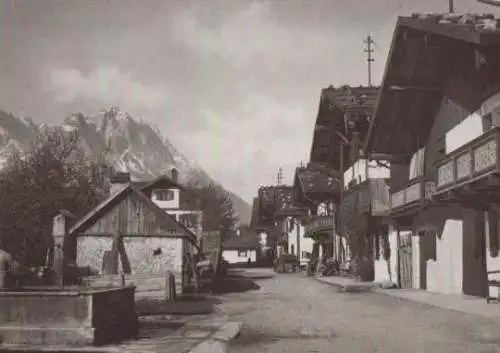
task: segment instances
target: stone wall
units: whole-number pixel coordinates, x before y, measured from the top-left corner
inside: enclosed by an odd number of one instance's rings
[[[133,237],[129,236],[123,238],[126,255],[131,267],[131,273],[128,277],[138,278],[142,277],[145,279],[139,283],[146,282],[146,278],[157,278],[160,283],[167,270],[176,274],[176,282],[182,281],[181,276],[183,268],[183,243],[182,238],[166,237],[147,237],[143,236]],[[108,236],[83,236],[77,237],[77,267],[84,267],[89,266],[92,271],[98,275],[102,275],[103,256],[105,251],[111,250],[112,242],[112,238]],[[137,281],[134,283],[140,291],[143,289]],[[119,272],[122,271],[122,259],[119,266]]]

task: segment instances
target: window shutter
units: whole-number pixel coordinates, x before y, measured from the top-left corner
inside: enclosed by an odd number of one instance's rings
[[[430,249],[430,258],[434,260],[435,262],[437,259],[437,236],[436,231],[431,231],[429,235],[428,233],[427,236],[429,236],[432,238],[430,244],[431,244]]]
[[[493,257],[497,257],[499,252],[499,248],[498,227],[498,221],[496,212],[493,210],[488,210],[487,213],[488,230],[489,240],[489,245],[490,255]]]

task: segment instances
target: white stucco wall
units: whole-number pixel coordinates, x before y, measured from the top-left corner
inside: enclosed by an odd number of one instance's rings
[[[447,220],[442,233],[441,239],[437,238],[436,251],[436,261],[432,260],[428,260],[427,265],[427,290],[432,292],[445,293],[462,293],[463,289],[462,283],[463,273],[462,224],[462,220]]]
[[[389,261],[385,260],[381,251],[381,256],[379,260],[375,260],[374,264],[375,272],[375,282],[380,282],[391,281],[395,283],[397,282],[397,263],[398,259],[397,250],[397,233],[395,229],[391,226],[389,230],[389,239],[391,254]]]
[[[482,117],[488,114],[492,114],[493,125],[498,126],[500,122],[500,91],[487,99],[476,112],[474,112],[463,121],[445,134],[446,146],[446,152],[447,154],[457,149],[483,134]]]
[[[356,180],[359,184],[365,181],[369,178],[390,178],[390,169],[384,166],[380,165],[375,161],[368,161],[365,159],[358,159],[344,174],[344,187],[346,188],[351,180]],[[380,161],[389,167],[390,163],[386,161]]]
[[[223,250],[223,258],[231,264],[240,263],[247,263],[249,258],[250,258],[251,262],[255,262],[256,260],[256,250],[246,250],[246,256],[239,256],[239,251],[237,250]]]
[[[157,204],[160,208],[165,209],[178,209],[179,207],[180,194],[180,190],[175,188],[170,188],[172,189],[156,189],[152,191],[152,195],[151,198],[153,202]],[[161,190],[169,190],[173,192],[173,199],[171,200],[165,201],[157,200],[156,197],[156,191],[160,191]]]
[[[418,236],[413,236],[412,239],[412,288],[416,289],[420,289],[420,278],[421,280],[420,271],[420,242],[421,238]]]
[[[288,232],[288,250],[291,254],[292,244],[294,249],[294,254],[300,253],[300,261],[303,262],[308,259],[304,256],[304,252],[312,253],[313,248],[314,240],[305,236],[305,227],[297,222],[295,226],[292,230]],[[298,235],[300,244],[297,243],[297,239]],[[296,233],[299,232],[299,234]]]
[[[445,137],[446,145],[446,154],[450,153],[455,150],[464,145],[483,134],[482,119],[480,115],[476,113],[473,113],[459,124],[452,129],[446,133]]]

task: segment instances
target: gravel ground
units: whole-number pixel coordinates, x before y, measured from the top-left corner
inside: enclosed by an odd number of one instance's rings
[[[326,352],[402,352],[407,353],[418,352],[483,353],[500,352],[500,320],[495,321],[406,301],[376,293],[340,293],[333,287],[316,281],[301,274],[279,274],[269,279],[255,279],[261,289],[219,296],[223,303],[217,305],[218,315],[230,320],[243,321],[244,325],[240,336],[232,345],[231,352],[237,353]],[[260,271],[247,271],[255,276]],[[492,310],[499,310],[499,307],[492,305]]]

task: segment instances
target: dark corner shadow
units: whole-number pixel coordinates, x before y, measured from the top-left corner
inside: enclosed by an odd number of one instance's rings
[[[176,298],[175,302],[172,302],[156,298],[143,298],[136,300],[136,313],[140,316],[165,315],[177,315],[181,316],[198,315],[207,315],[213,313],[216,305],[222,303],[219,299],[205,295],[195,294],[190,294],[188,295],[181,295]]]
[[[253,290],[258,290],[261,288],[258,284],[254,282],[253,278],[251,278],[240,276],[228,276],[214,281],[212,287],[212,293],[219,294],[240,293]]]

